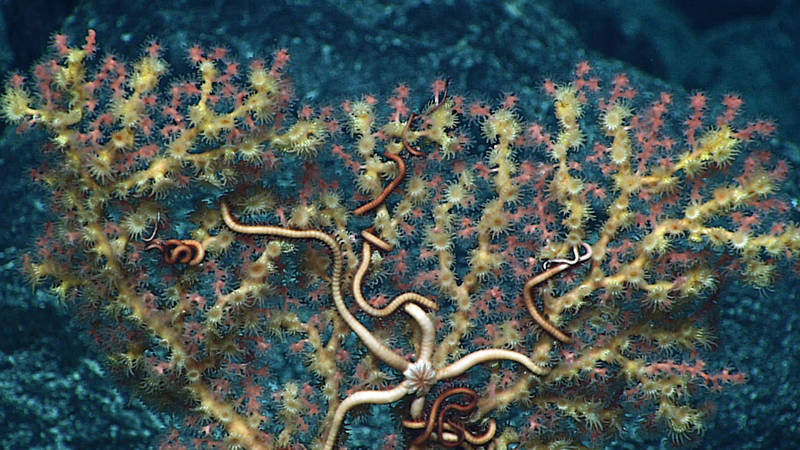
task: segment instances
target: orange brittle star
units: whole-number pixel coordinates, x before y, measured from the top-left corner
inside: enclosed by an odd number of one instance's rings
[[[348,411],[354,407],[364,404],[386,404],[395,402],[408,395],[416,396],[410,407],[411,419],[418,420],[422,415],[426,395],[437,382],[459,376],[476,365],[489,361],[506,360],[519,363],[533,373],[541,376],[547,374],[549,370],[536,364],[524,354],[511,350],[492,348],[477,350],[444,367],[435,369],[432,364],[435,340],[435,328],[433,320],[415,303],[403,303],[404,311],[418,323],[421,334],[416,361],[411,362],[393,351],[383,342],[372,334],[347,308],[340,286],[344,264],[342,252],[334,237],[319,230],[298,230],[266,225],[244,225],[232,216],[226,200],[222,199],[220,203],[221,214],[226,225],[235,232],[246,234],[262,234],[294,239],[313,239],[321,241],[329,247],[333,263],[331,282],[331,291],[336,309],[353,332],[357,335],[368,350],[386,364],[403,373],[405,380],[392,389],[376,391],[358,391],[347,396],[336,408],[323,449],[333,450],[341,426]],[[353,289],[358,289],[360,285],[354,284]]]
[[[447,416],[450,410],[458,411],[464,415],[474,410],[477,406],[478,395],[473,389],[466,387],[454,387],[445,391],[436,398],[433,404],[427,420],[403,420],[403,425],[410,429],[423,429],[422,433],[412,441],[414,448],[425,443],[432,435],[435,425],[437,429],[436,436],[439,442],[446,447],[455,447],[460,445],[465,441],[473,445],[483,445],[487,443],[493,438],[496,431],[496,423],[493,418],[489,421],[487,430],[481,435],[475,435],[468,431],[461,425],[454,422]],[[439,410],[446,399],[458,395],[465,395],[468,399],[468,403],[464,405],[453,403],[448,404]]]
[[[578,263],[588,260],[592,254],[592,247],[586,243],[581,243],[587,253],[581,255],[577,247],[573,247],[573,260],[559,259],[555,259],[545,262],[544,267],[546,270],[527,281],[523,288],[523,296],[525,304],[530,314],[536,323],[544,330],[556,339],[565,344],[570,344],[573,340],[549,321],[538,311],[533,301],[532,289],[539,284],[546,280],[567,269],[572,267]],[[558,264],[557,266],[546,268],[552,264]]]
[[[187,264],[191,266],[199,265],[203,260],[205,256],[205,246],[199,241],[192,239],[179,240],[177,239],[168,239],[165,241],[155,239],[157,233],[160,220],[160,211],[158,213],[153,232],[148,238],[141,239],[148,244],[145,248],[146,251],[155,249],[160,251],[165,262],[169,264]]]
[[[410,113],[401,135],[401,142],[404,149],[412,155],[415,156],[420,157],[424,155],[419,149],[410,145],[407,140],[406,135],[411,125],[415,119],[427,116],[439,109],[446,101],[449,84],[449,79],[445,80],[441,98],[439,98],[438,94],[434,96],[434,101],[433,105],[429,110],[422,114],[414,113],[415,112]]]
[[[203,244],[197,240],[189,239],[183,240],[173,239],[169,239],[165,241],[156,240],[148,245],[145,250],[158,249],[162,254],[165,262],[172,264],[178,263],[183,264],[187,264],[191,266],[198,265],[203,261],[205,254],[205,250]]]

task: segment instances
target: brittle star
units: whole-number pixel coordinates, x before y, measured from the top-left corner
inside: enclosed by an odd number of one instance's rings
[[[340,285],[344,263],[342,252],[334,237],[319,230],[299,230],[267,225],[244,225],[234,218],[225,199],[220,202],[221,214],[226,225],[237,233],[270,235],[293,239],[316,239],[327,245],[330,249],[333,262],[331,281],[331,289],[335,307],[346,323],[368,349],[372,353],[385,363],[403,373],[405,380],[392,389],[376,391],[360,391],[349,395],[337,406],[323,449],[333,450],[339,430],[348,411],[356,406],[364,404],[386,404],[396,402],[407,395],[416,394],[410,409],[412,419],[417,420],[421,417],[426,395],[432,386],[440,381],[459,376],[476,365],[489,361],[502,360],[517,362],[533,373],[541,376],[548,373],[549,369],[539,366],[524,354],[510,350],[493,348],[477,350],[442,368],[434,369],[432,364],[435,340],[435,327],[433,321],[420,307],[413,303],[404,303],[403,308],[418,324],[421,334],[417,359],[412,363],[393,351],[384,343],[373,335],[346,307]]]
[[[189,239],[182,240],[174,239],[169,239],[165,241],[156,240],[145,247],[145,250],[157,249],[161,252],[165,262],[169,264],[187,264],[191,266],[199,265],[203,261],[205,254],[205,250],[203,244],[197,240]]]
[[[431,408],[427,421],[421,420],[402,420],[403,425],[407,428],[424,430],[412,442],[412,448],[414,449],[423,444],[431,437],[436,425],[436,437],[441,444],[446,447],[457,447],[465,441],[472,445],[483,445],[487,443],[493,438],[496,431],[496,423],[493,418],[489,421],[487,430],[482,435],[476,435],[469,431],[463,426],[453,421],[448,415],[450,410],[455,410],[464,416],[476,408],[478,401],[478,395],[473,389],[466,387],[454,387],[445,391],[436,398]],[[449,403],[439,410],[444,401],[456,395],[467,396],[468,404]]]
[[[160,218],[160,210],[157,215],[153,232],[149,237],[141,239],[148,244],[144,249],[147,251],[155,249],[160,251],[165,262],[172,264],[178,263],[192,266],[199,265],[203,260],[205,256],[205,247],[203,243],[193,239],[186,239],[182,240],[174,239],[170,239],[163,241],[160,239],[156,240]]]
[[[536,308],[533,301],[532,289],[539,284],[548,279],[580,262],[588,260],[592,255],[592,247],[586,243],[581,243],[587,253],[581,255],[577,247],[573,247],[573,260],[559,259],[555,259],[547,261],[543,265],[546,270],[527,281],[523,288],[523,296],[525,304],[531,316],[538,325],[556,339],[565,344],[570,344],[573,340],[554,325],[541,314]],[[557,263],[559,265],[548,268],[548,266]]]
[[[441,98],[439,98],[438,94],[434,96],[434,104],[429,110],[424,113],[420,114],[412,112],[409,116],[405,126],[401,134],[401,142],[405,150],[414,156],[420,157],[424,155],[419,149],[420,148],[412,147],[408,142],[406,136],[408,130],[415,119],[428,116],[440,108],[446,101],[449,84],[449,79],[446,79],[444,85],[443,93]]]

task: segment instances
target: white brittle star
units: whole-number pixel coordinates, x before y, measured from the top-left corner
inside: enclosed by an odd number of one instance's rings
[[[298,230],[266,225],[244,225],[233,217],[225,199],[220,202],[223,220],[231,230],[245,234],[262,234],[294,239],[316,239],[327,245],[331,250],[333,262],[333,271],[331,279],[331,289],[336,309],[348,325],[359,337],[364,345],[376,356],[388,365],[403,373],[405,379],[393,389],[359,391],[349,395],[337,406],[324,446],[325,450],[333,449],[341,425],[348,411],[356,406],[364,404],[386,404],[395,402],[407,395],[416,394],[409,410],[413,419],[419,419],[422,414],[426,395],[432,386],[440,381],[460,376],[472,367],[488,361],[507,360],[519,363],[537,375],[545,375],[549,370],[537,365],[524,354],[510,350],[493,348],[477,350],[442,368],[435,369],[432,364],[435,340],[435,329],[433,321],[420,307],[413,303],[405,303],[402,308],[420,325],[421,337],[417,359],[412,363],[394,352],[377,338],[352,315],[345,305],[340,284],[342,276],[343,258],[341,250],[333,237],[321,231],[313,230]],[[369,242],[365,239],[363,256],[368,262],[370,251]],[[355,297],[363,299],[360,290],[360,283],[353,283]],[[362,260],[362,268],[366,266]]]

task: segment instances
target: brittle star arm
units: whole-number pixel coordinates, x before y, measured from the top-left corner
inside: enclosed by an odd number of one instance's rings
[[[484,434],[474,435],[462,425],[445,418],[449,410],[455,409],[463,415],[472,411],[477,405],[478,394],[472,389],[467,387],[453,387],[440,394],[434,402],[428,414],[427,420],[403,420],[402,424],[407,428],[424,430],[412,442],[411,449],[419,449],[431,437],[435,427],[437,427],[437,440],[447,447],[456,447],[465,441],[474,445],[484,445],[492,439],[496,431],[496,424],[495,420],[490,420],[488,428]],[[444,401],[453,396],[464,395],[470,402],[466,405],[452,403],[440,409]]]
[[[403,382],[393,389],[380,391],[359,391],[350,395],[340,403],[335,412],[327,438],[324,447],[325,450],[329,450],[333,449],[338,433],[340,427],[348,411],[356,406],[364,404],[385,404],[392,403],[399,400],[408,394],[409,390],[407,382]]]
[[[355,209],[353,212],[356,216],[360,216],[373,209],[379,206],[399,184],[405,176],[406,166],[404,161],[399,155],[387,152],[386,151],[385,157],[395,162],[398,167],[398,172],[394,179],[393,179],[375,199]]]
[[[430,361],[432,357],[435,341],[435,327],[433,322],[429,316],[418,306],[412,303],[409,303],[404,306],[404,310],[417,322],[421,330],[421,338],[418,361]]]
[[[574,256],[573,260],[552,260],[550,263],[556,262],[561,264],[550,268],[527,281],[523,288],[523,294],[524,302],[529,313],[537,324],[544,330],[556,339],[565,344],[572,344],[572,339],[554,325],[538,311],[534,303],[532,291],[535,286],[548,279],[580,262],[588,260],[592,254],[592,248],[588,243],[582,243],[586,253],[582,255],[579,254],[577,247],[573,247]]]
[[[449,421],[443,422],[443,429],[445,430],[440,438],[440,442],[447,443],[453,443],[453,446],[458,446],[460,437],[458,433],[463,434],[463,441],[476,446],[481,446],[486,444],[493,438],[496,433],[497,429],[496,421],[493,419],[488,422],[486,431],[480,435],[476,435],[462,427],[456,428],[456,425]],[[427,421],[421,421],[404,420],[403,425],[409,429],[423,429],[427,426]],[[412,444],[410,450],[419,450],[428,448],[423,442],[422,446]]]
[[[436,380],[439,381],[459,376],[471,368],[479,364],[490,361],[499,360],[507,360],[516,362],[524,366],[533,373],[542,376],[549,373],[549,369],[538,365],[529,358],[523,354],[515,351],[502,349],[491,348],[475,351],[465,356],[453,363],[436,371]]]
[[[357,334],[364,345],[374,354],[388,365],[402,372],[406,370],[410,363],[401,356],[396,354],[377,338],[352,315],[345,304],[340,285],[344,263],[342,253],[336,240],[331,236],[323,232],[315,230],[297,230],[274,226],[264,225],[244,225],[234,218],[225,199],[221,199],[220,204],[221,214],[226,225],[233,231],[244,234],[262,234],[294,239],[316,239],[327,245],[331,251],[333,262],[333,269],[331,281],[331,288],[335,306],[337,310],[350,328]]]
[[[411,146],[408,142],[406,138],[406,134],[410,126],[417,117],[419,117],[417,114],[412,112],[409,116],[401,135],[401,142],[405,150],[409,152],[411,155],[419,157],[424,154],[418,149]]]
[[[380,317],[388,316],[403,304],[410,301],[418,303],[432,310],[438,310],[438,305],[433,301],[419,294],[411,292],[407,292],[399,295],[392,300],[388,305],[382,308],[376,308],[370,305],[363,296],[361,288],[361,284],[369,266],[371,255],[371,247],[369,242],[366,238],[362,245],[362,257],[361,262],[353,278],[353,295],[357,303],[363,311],[373,316]],[[365,236],[364,231],[361,235],[365,237],[370,236],[375,239],[379,239],[371,234]]]

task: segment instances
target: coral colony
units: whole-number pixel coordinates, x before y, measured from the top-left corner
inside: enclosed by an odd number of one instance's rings
[[[740,118],[742,101],[732,94],[715,103],[699,92],[689,97],[638,92],[624,74],[596,74],[586,62],[578,64],[571,81],[544,81],[543,92],[552,105],[548,115],[527,122],[513,94],[492,105],[463,97],[445,80],[434,81],[431,92],[414,96],[401,84],[387,100],[367,95],[332,106],[296,104],[286,70],[289,54],[279,49],[270,60],[239,62],[223,49],[192,47],[188,56],[196,75],[172,79],[156,41],[133,63],[98,54],[93,30],[82,45],[72,46],[64,35],[55,36],[53,54],[34,67],[31,77],[11,75],[2,98],[2,115],[22,133],[40,133],[44,163],[30,174],[51,196],[53,217],[24,263],[26,275],[61,298],[107,361],[110,373],[156,406],[183,414],[161,441],[163,448],[357,448],[352,432],[359,423],[371,427],[371,442],[389,448],[597,445],[612,438],[633,417],[643,433],[666,434],[677,443],[700,436],[709,409],[702,392],[745,381],[745,374],[705,360],[713,341],[708,316],[715,295],[725,283],[742,282],[762,289],[789,269],[800,249],[800,233],[789,217],[795,212],[776,193],[789,168],[768,150],[773,124]],[[373,410],[392,418],[376,426],[364,412]]]

